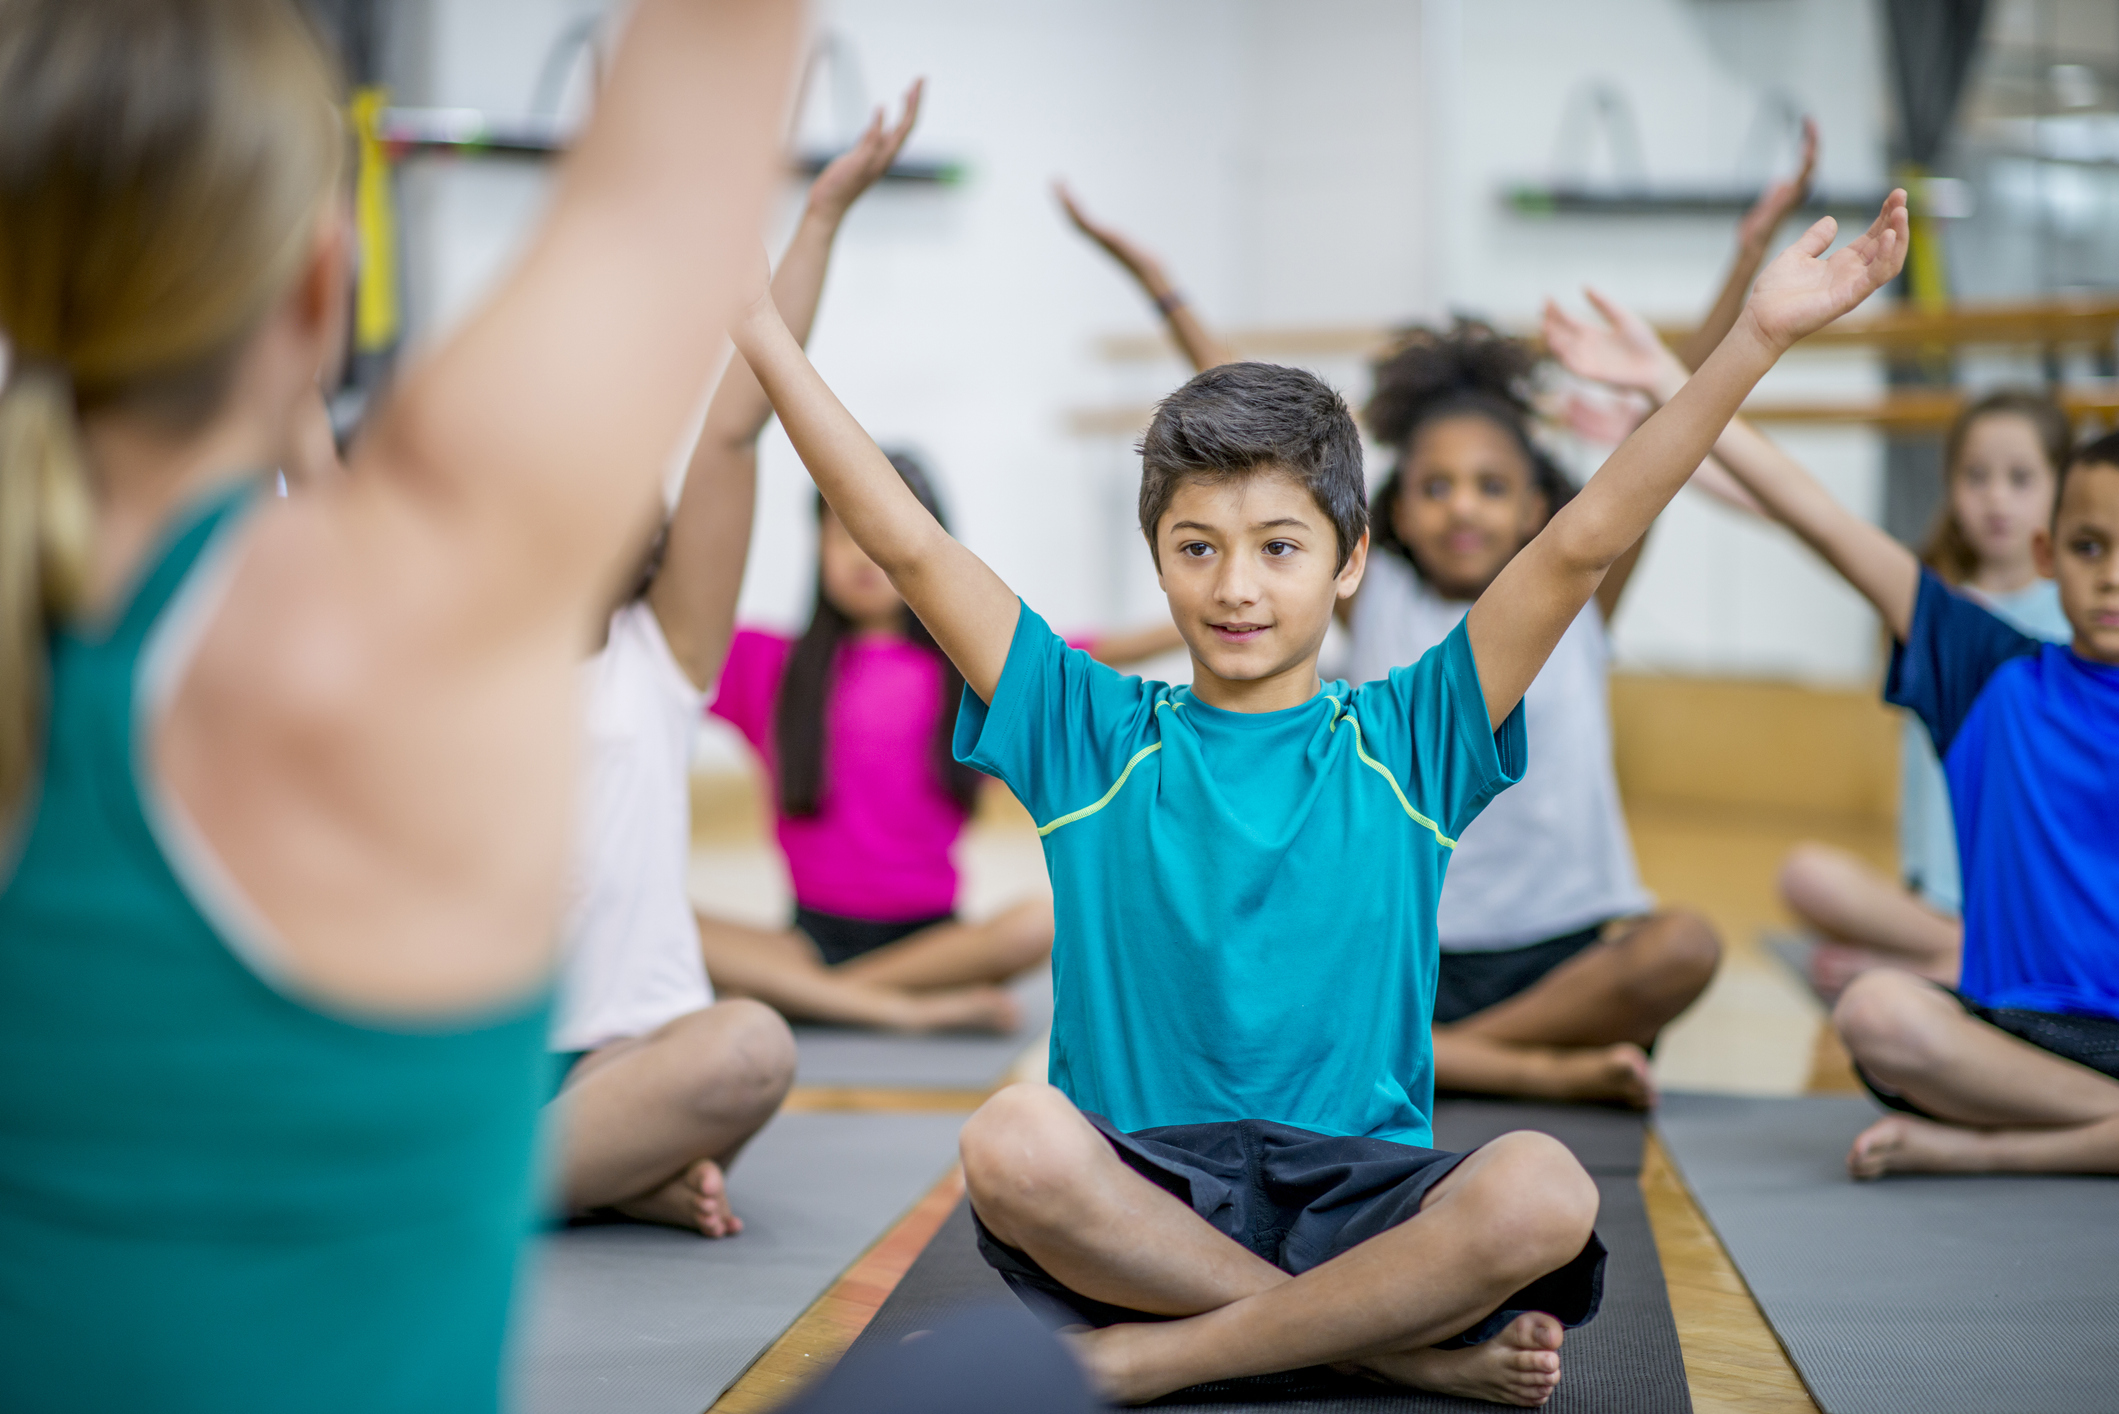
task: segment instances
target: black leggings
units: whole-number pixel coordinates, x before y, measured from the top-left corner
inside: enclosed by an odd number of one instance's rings
[[[793,926],[811,940],[828,966],[835,966],[941,923],[953,921],[953,913],[906,921],[874,921],[831,914],[797,906]]]

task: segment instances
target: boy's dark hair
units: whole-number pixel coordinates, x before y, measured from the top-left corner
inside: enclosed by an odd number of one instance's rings
[[[1333,523],[1337,538],[1336,570],[1343,569],[1368,525],[1362,450],[1358,428],[1344,399],[1323,381],[1305,370],[1257,362],[1222,364],[1197,375],[1162,401],[1137,449],[1143,461],[1138,507],[1139,524],[1159,567],[1156,531],[1179,485],[1187,481],[1216,482],[1245,477],[1265,467],[1284,471],[1302,484]]]
[[[2119,470],[2119,430],[2114,430],[2081,446],[2062,464],[2056,484],[2052,521],[2057,525],[2061,499],[2069,474],[2079,468],[2096,466]]]
[[[826,597],[820,556],[812,621],[792,649],[782,676],[775,707],[775,736],[781,813],[791,818],[813,817],[819,812],[824,788],[827,709],[839,648],[853,625]],[[981,775],[956,761],[952,746],[957,702],[965,685],[960,673],[936,643],[926,627],[908,608],[904,613],[904,635],[909,642],[934,654],[941,667],[941,705],[931,752],[940,783],[967,813],[974,807]],[[946,528],[946,519],[928,472],[915,455],[898,449],[885,454],[921,504]],[[819,494],[814,505],[820,523],[828,506]]]
[[[1984,417],[2006,415],[2023,418],[2034,429],[2055,480],[2055,509],[2057,513],[2059,484],[2069,460],[2074,435],[2067,414],[2053,399],[2031,390],[2006,389],[1992,393],[1967,407],[1953,423],[1946,440],[1943,465],[1944,496],[1928,536],[1920,550],[1920,558],[1947,582],[1957,586],[1971,579],[1979,567],[1978,556],[1955,517],[1947,491],[1961,470],[1962,455],[1971,429]]]
[[[1371,509],[1375,545],[1412,562],[1412,554],[1395,533],[1393,511],[1403,483],[1403,457],[1423,426],[1444,416],[1481,415],[1513,437],[1531,468],[1534,487],[1547,501],[1548,513],[1557,512],[1577,491],[1558,463],[1529,435],[1533,413],[1526,388],[1540,360],[1529,341],[1504,336],[1482,321],[1458,317],[1447,331],[1418,325],[1399,332],[1389,349],[1373,363],[1374,389],[1362,415],[1373,438],[1398,453],[1392,469],[1376,496]]]

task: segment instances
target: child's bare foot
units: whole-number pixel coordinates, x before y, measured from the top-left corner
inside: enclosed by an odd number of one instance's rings
[[[1022,1026],[1021,1010],[1012,995],[999,987],[971,986],[938,991],[905,995],[896,1029],[911,1032],[967,1031],[1012,1034]]]
[[[1808,969],[1809,980],[1812,986],[1827,1003],[1834,1003],[1855,977],[1881,966],[1891,965],[1890,960],[1870,951],[1821,941],[1812,952]]]
[[[1988,1154],[1987,1136],[1980,1131],[1937,1123],[1911,1116],[1893,1115],[1878,1120],[1856,1138],[1846,1160],[1851,1177],[1869,1181],[1891,1173],[1987,1172],[1994,1167]]]
[[[1360,1361],[1362,1369],[1396,1383],[1449,1395],[1522,1407],[1541,1407],[1551,1398],[1560,1380],[1560,1348],[1565,1333],[1561,1321],[1546,1312],[1526,1312],[1485,1343],[1473,1347],[1445,1350],[1430,1348]]]
[[[1528,1092],[1542,1098],[1567,1101],[1618,1102],[1639,1109],[1651,1108],[1657,1097],[1648,1057],[1639,1046],[1627,1042],[1601,1047],[1540,1049],[1536,1054],[1538,1061],[1530,1073]]]
[[[614,1205],[615,1210],[637,1220],[694,1230],[711,1239],[732,1236],[742,1232],[744,1224],[729,1208],[724,1173],[713,1160],[700,1160],[658,1189],[638,1199]]]

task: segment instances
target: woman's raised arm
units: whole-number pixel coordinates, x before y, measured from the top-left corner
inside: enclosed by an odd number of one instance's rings
[[[752,261],[766,200],[782,172],[781,135],[801,11],[792,0],[642,0],[631,16],[593,117],[560,168],[550,210],[518,266],[460,331],[413,367],[354,453],[348,496],[406,502],[438,537],[431,544],[457,571],[463,609],[487,630],[557,624],[576,635],[603,612],[651,526],[661,478],[708,381]],[[402,516],[380,520],[406,530]]]

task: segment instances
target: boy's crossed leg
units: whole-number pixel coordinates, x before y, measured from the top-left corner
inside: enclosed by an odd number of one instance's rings
[[[574,1215],[609,1207],[636,1219],[696,1230],[708,1237],[734,1236],[744,1226],[728,1206],[725,1172],[743,1146],[776,1112],[794,1078],[795,1052],[792,1036],[778,1014],[756,1002],[736,999],[689,1013],[648,1034],[602,1046],[579,1062],[560,1096],[565,1211]]]
[[[1604,938],[1572,957],[1520,992],[1458,1021],[1433,1027],[1437,1088],[1562,1100],[1617,1100],[1644,1108],[1653,1102],[1654,1090],[1646,1052],[1664,1027],[1706,990],[1720,959],[1720,943],[1710,924],[1696,915],[1675,909],[1612,925]]]
[[[1395,1383],[1522,1406],[1543,1405],[1558,1384],[1562,1322],[1542,1312],[1528,1312],[1481,1345],[1441,1351],[1434,1344],[1473,1327],[1529,1283],[1576,1260],[1590,1240],[1599,1200],[1594,1183],[1558,1141],[1531,1132],[1505,1135],[1463,1159],[1425,1195],[1417,1215],[1294,1277],[1212,1227],[1171,1193],[1134,1171],[1059,1090],[1020,1084],[998,1093],[967,1124],[960,1143],[973,1208],[991,1235],[1036,1261],[1054,1280],[1095,1301],[1179,1319],[1113,1325],[1079,1335],[1077,1347],[1097,1384],[1111,1397],[1134,1403],[1201,1382],[1331,1363]]]
[[[1892,1172],[2119,1172],[2119,1080],[2030,1043],[1968,1013],[1953,995],[1907,972],[1875,970],[1853,979],[1833,1013],[1833,1021],[1857,1065],[1876,1089],[1923,1112],[1883,1117],[1858,1136],[1847,1158],[1851,1174],[1868,1180]]]

